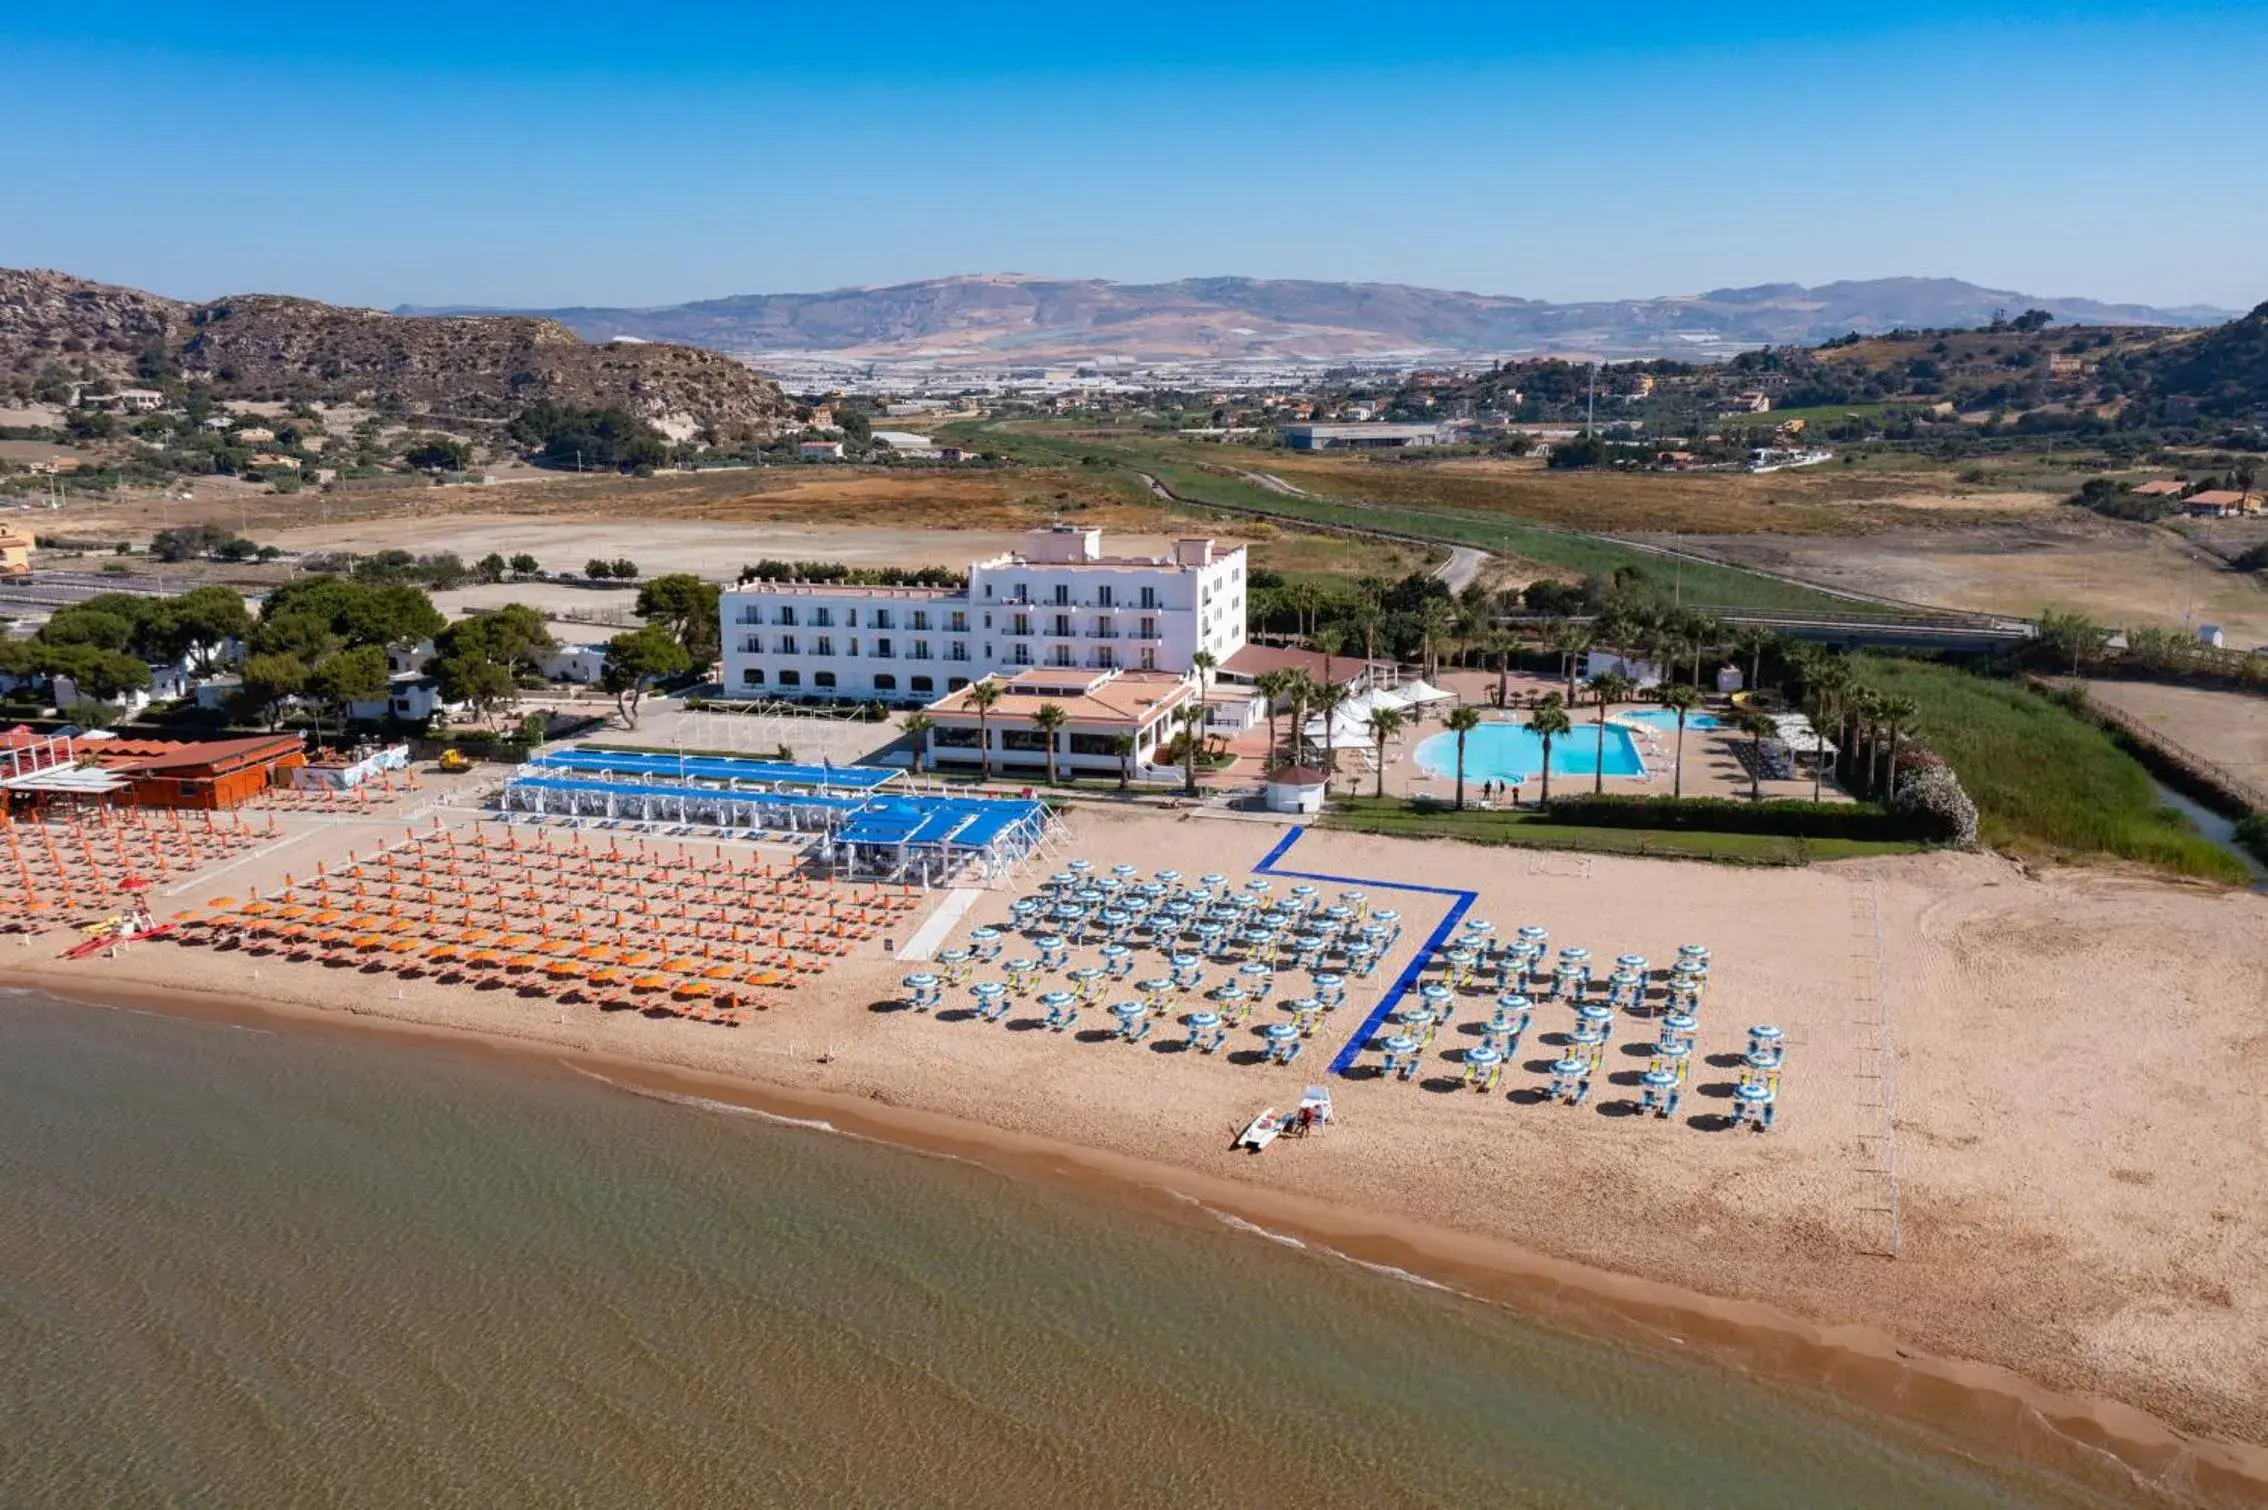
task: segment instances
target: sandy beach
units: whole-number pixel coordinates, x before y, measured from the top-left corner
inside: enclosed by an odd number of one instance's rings
[[[1273,870],[1352,878],[1406,921],[1398,952],[1289,1070],[1177,1052],[1178,1034],[1131,1046],[901,1010],[902,964],[869,942],[784,1005],[735,1030],[205,948],[150,943],[113,959],[59,964],[50,938],[13,950],[11,976],[89,998],[163,991],[175,1009],[311,1011],[313,1020],[438,1030],[570,1059],[629,1084],[703,1087],[859,1131],[1154,1194],[1161,1188],[1364,1257],[1665,1345],[1706,1346],[1740,1367],[1834,1392],[2069,1471],[2211,1504],[2268,1499],[2268,1386],[2268,1305],[2249,1283],[2268,1223],[2257,1078],[2268,1056],[2256,1009],[2268,992],[2268,898],[2092,870],[2029,874],[1994,858],[1945,854],[1782,871],[1500,852],[1313,831],[1300,835]],[[1340,1126],[1256,1158],[1227,1151],[1231,1133],[1262,1106],[1293,1100],[1454,900],[1395,883],[1472,892],[1471,916],[1548,926],[1554,941],[1668,959],[1680,943],[1707,942],[1716,955],[1694,1094],[1669,1122],[1629,1116],[1619,1082],[1579,1110],[1531,1102],[1549,1053],[1532,1037],[1497,1095],[1457,1089],[1454,1063],[1436,1059],[1415,1085],[1360,1076],[1333,1081]],[[1219,869],[1239,881],[1287,836],[1282,826],[1227,818],[1079,810],[1068,850],[1102,864]],[[1791,1043],[1780,1125],[1767,1136],[1714,1130],[1747,1024],[1782,1025]],[[383,826],[285,818],[286,842],[170,903],[270,886],[377,841]],[[1005,891],[979,893],[953,933],[1007,917]],[[1556,1033],[1566,1009],[1539,1006],[1538,1035]]]

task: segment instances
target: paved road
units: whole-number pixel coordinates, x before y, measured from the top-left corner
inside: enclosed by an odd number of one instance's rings
[[[1471,547],[1458,546],[1452,548],[1449,558],[1429,574],[1441,582],[1455,595],[1473,581],[1489,558],[1487,553]]]

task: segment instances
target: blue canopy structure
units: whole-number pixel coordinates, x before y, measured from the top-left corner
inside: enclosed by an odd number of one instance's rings
[[[901,773],[893,769],[860,765],[834,766],[714,756],[698,756],[569,747],[535,756],[528,764],[550,770],[784,788],[855,791],[871,791],[898,780]]]

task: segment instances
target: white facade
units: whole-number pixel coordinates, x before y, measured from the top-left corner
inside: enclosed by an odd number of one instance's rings
[[[724,694],[731,698],[818,697],[925,703],[989,674],[1038,667],[1087,670],[1144,669],[1185,673],[1200,649],[1222,662],[1245,644],[1245,551],[1218,551],[1209,540],[1180,540],[1166,557],[1106,557],[1098,530],[1060,526],[1033,532],[1023,550],[972,565],[966,590],[758,582],[721,594]]]

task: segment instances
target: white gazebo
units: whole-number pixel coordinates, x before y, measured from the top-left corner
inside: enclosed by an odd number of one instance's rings
[[[1263,796],[1266,810],[1280,813],[1313,814],[1321,811],[1328,784],[1327,775],[1317,769],[1287,765],[1270,772],[1264,779]]]

